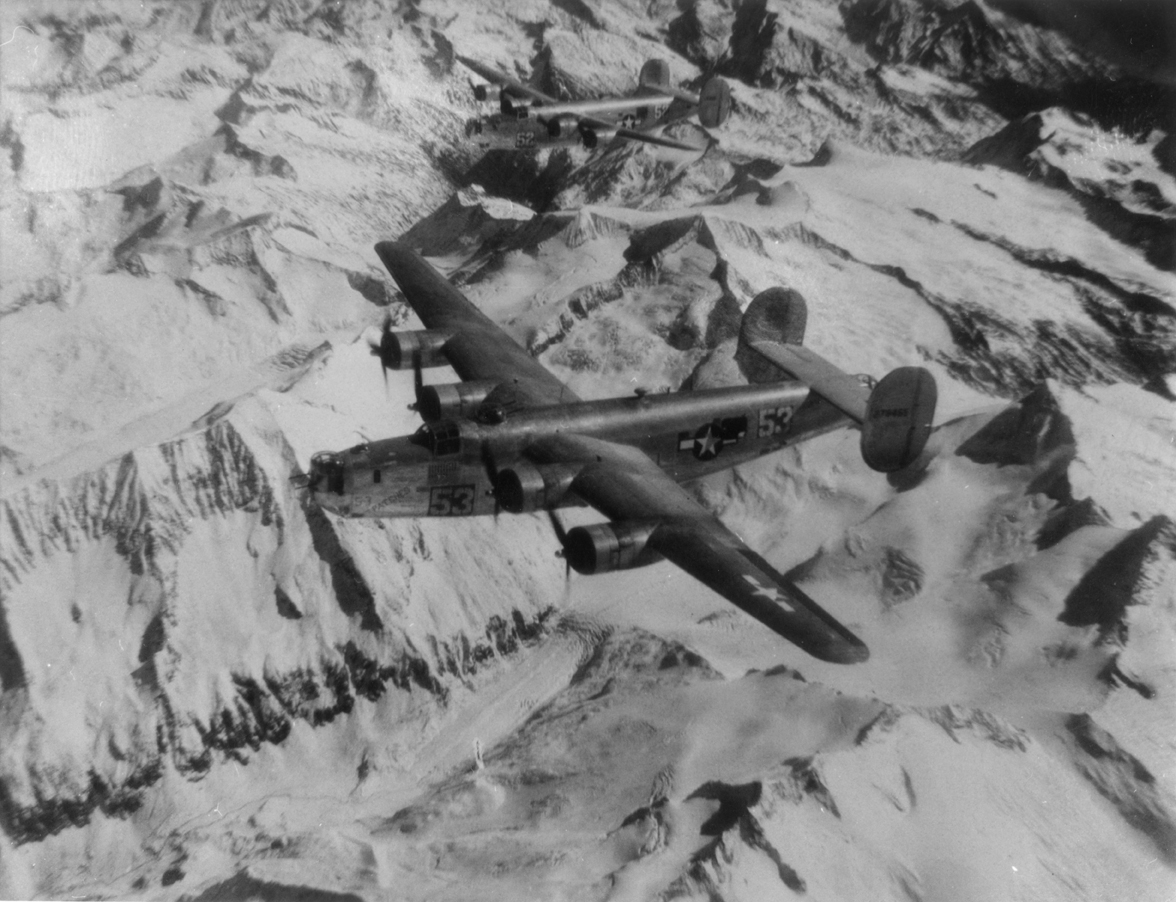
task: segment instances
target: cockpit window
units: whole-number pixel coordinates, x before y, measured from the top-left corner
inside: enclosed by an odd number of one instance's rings
[[[415,444],[425,447],[435,456],[443,456],[457,453],[461,446],[461,435],[459,425],[451,420],[438,423],[422,425],[413,436],[411,441]]]
[[[460,428],[455,422],[444,422],[435,425],[433,430],[435,435],[434,454],[440,456],[457,453],[460,449]]]

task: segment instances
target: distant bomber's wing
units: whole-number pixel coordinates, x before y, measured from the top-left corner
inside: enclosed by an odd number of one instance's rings
[[[693,145],[649,133],[623,127],[618,127],[616,123],[585,117],[580,120],[578,125],[586,147],[591,150],[600,143],[613,137],[642,142],[674,149],[697,153],[703,153],[707,148]]]
[[[525,97],[542,104],[552,104],[559,103],[556,99],[472,59],[456,54],[457,59],[467,67],[492,84],[496,84],[514,94],[521,97]]]
[[[498,383],[492,397],[506,409],[571,403],[580,399],[476,307],[455,287],[417,253],[406,245],[394,242],[380,242],[374,249],[427,329],[449,335],[440,351],[462,380],[486,380]]]
[[[870,656],[865,644],[749,547],[637,449],[582,436],[564,434],[547,438],[527,451],[540,462],[587,461],[572,483],[572,492],[616,522],[656,523],[648,541],[653,549],[754,618],[816,658],[837,663],[858,663]]]

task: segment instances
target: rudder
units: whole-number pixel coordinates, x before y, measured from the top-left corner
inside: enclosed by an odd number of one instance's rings
[[[795,345],[803,344],[807,321],[807,303],[798,291],[775,286],[759,293],[746,308],[742,319],[736,361],[746,378],[752,383],[763,383],[777,381],[787,376],[779,368],[750,348],[756,341],[769,341]]]
[[[715,76],[706,82],[702,89],[699,99],[698,115],[700,124],[706,128],[714,128],[723,124],[730,115],[732,107],[732,100],[730,86],[723,77]]]
[[[888,473],[903,469],[913,463],[923,451],[931,432],[937,400],[937,387],[932,374],[923,367],[900,367],[885,376],[871,393],[867,407],[867,413],[861,429],[861,451],[864,461],[874,470]]]
[[[669,64],[663,59],[650,59],[643,65],[639,75],[639,88],[650,91],[656,92],[667,91],[670,87],[670,73]]]

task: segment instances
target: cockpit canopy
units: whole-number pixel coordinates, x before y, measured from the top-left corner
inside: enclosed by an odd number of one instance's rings
[[[425,447],[435,456],[444,456],[458,453],[461,449],[461,432],[460,425],[454,420],[443,420],[436,422],[423,424],[412,437],[412,443]]]

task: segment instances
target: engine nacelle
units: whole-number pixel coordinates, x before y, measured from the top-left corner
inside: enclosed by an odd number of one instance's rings
[[[621,522],[578,527],[569,530],[564,541],[565,557],[571,568],[582,574],[592,574],[643,567],[661,560],[663,555],[646,546],[657,523]]]
[[[511,116],[521,119],[529,118],[530,110],[533,105],[533,100],[530,98],[513,96],[503,92],[500,97],[500,107],[502,114]]]
[[[483,380],[444,384],[437,384],[421,386],[417,396],[417,410],[425,422],[435,422],[444,418],[463,419],[473,417],[482,403],[498,384],[496,381]]]
[[[584,147],[590,150],[594,149],[602,143],[610,141],[616,137],[617,129],[602,129],[584,128],[580,130],[581,139]]]
[[[502,95],[501,86],[490,84],[475,84],[473,87],[473,93],[476,100],[482,102],[500,102]]]
[[[575,117],[569,116],[556,116],[548,121],[547,126],[548,133],[551,138],[556,140],[574,137],[579,134],[579,121]]]
[[[378,352],[384,366],[389,369],[400,370],[414,368],[419,357],[419,367],[430,368],[450,365],[442,351],[443,347],[451,336],[449,333],[435,330],[420,330],[418,331],[388,331],[383,334]]]
[[[867,465],[880,472],[893,472],[913,464],[922,452],[930,435],[937,401],[937,387],[932,374],[922,367],[900,367],[879,381],[871,393],[861,432],[861,453]]]
[[[543,464],[537,465],[525,460],[520,460],[511,467],[500,470],[495,478],[494,491],[496,500],[503,509],[511,513],[519,513],[553,509],[558,506],[567,496],[573,480],[581,469],[582,464]]]

